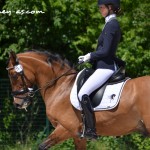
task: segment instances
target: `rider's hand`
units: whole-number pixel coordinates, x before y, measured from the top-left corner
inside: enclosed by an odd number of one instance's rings
[[[80,56],[78,57],[79,63],[86,62],[88,62],[89,61],[91,57],[90,53],[87,54],[83,56]]]

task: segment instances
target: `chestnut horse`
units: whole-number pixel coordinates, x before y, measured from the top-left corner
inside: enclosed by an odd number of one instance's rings
[[[55,129],[39,147],[39,150],[46,150],[59,143],[70,138],[73,138],[76,150],[86,150],[86,138],[80,138],[78,134],[82,129],[82,123],[81,112],[72,106],[70,100],[70,93],[76,77],[76,70],[71,67],[68,62],[64,60],[57,55],[51,54],[53,53],[34,51],[27,51],[29,52],[20,53],[16,55],[14,52],[10,52],[10,56],[7,68],[12,88],[12,92],[14,99],[14,105],[19,108],[22,109],[26,108],[30,103],[30,98],[34,96],[37,91],[40,91],[46,107],[46,113],[49,120]],[[129,80],[128,80],[124,87],[120,100],[120,102],[116,108],[111,110],[99,111],[95,112],[96,120],[96,130],[98,135],[105,136],[119,136],[128,134],[133,132],[138,131],[146,135],[150,135],[150,76],[145,76]],[[38,89],[34,91],[33,88],[32,90],[33,85],[37,85]]]

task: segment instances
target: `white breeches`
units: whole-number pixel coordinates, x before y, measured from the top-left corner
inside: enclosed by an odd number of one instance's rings
[[[88,79],[84,84],[80,90],[78,94],[78,96],[80,101],[82,100],[82,96],[85,94],[89,95],[95,90],[98,88],[108,80],[114,72],[113,70],[107,69],[97,69]]]

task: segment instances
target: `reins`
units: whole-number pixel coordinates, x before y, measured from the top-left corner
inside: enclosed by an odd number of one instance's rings
[[[65,72],[59,76],[46,83],[43,87],[39,87],[39,88],[35,90],[32,88],[34,86],[34,84],[32,85],[32,84],[28,79],[24,73],[23,68],[21,64],[20,65],[18,60],[16,64],[16,65],[12,67],[8,68],[6,68],[8,71],[12,69],[15,69],[16,73],[20,75],[21,77],[22,82],[23,84],[23,88],[22,90],[12,91],[12,93],[13,97],[18,98],[23,100],[24,101],[20,104],[18,105],[20,106],[26,110],[26,108],[28,105],[30,101],[30,99],[32,99],[38,91],[43,90],[49,88],[50,88],[60,79],[65,76],[74,75],[72,74],[76,74],[79,72],[69,72],[72,70],[78,67],[81,63],[79,63],[73,67],[70,68]],[[29,81],[31,83],[32,87],[30,87],[28,87],[26,82],[25,81],[25,80]],[[26,94],[25,96],[21,96],[24,94]]]
[[[16,82],[19,76],[21,78],[20,83],[17,83],[22,86],[19,86],[19,90],[12,90],[12,92],[11,93],[15,101],[15,98],[20,99],[20,100],[21,101],[13,103],[15,104],[17,108],[24,108],[26,111],[27,106],[31,103],[32,99],[38,91],[43,90],[47,90],[47,88],[51,88],[58,80],[65,76],[73,75],[79,73],[76,71],[71,71],[76,68],[81,64],[79,63],[72,67],[66,68],[66,71],[60,75],[59,76],[57,72],[57,76],[52,79],[44,84],[44,85],[40,87],[34,88],[35,84],[29,80],[28,81],[28,77],[24,74],[23,66],[19,63],[19,60],[16,55],[13,51],[11,51],[9,61],[12,57],[13,61],[13,66],[11,67],[6,68],[7,71],[8,69],[8,75]],[[12,70],[13,68],[15,72],[11,75],[10,73],[9,75],[9,71]],[[52,66],[52,69],[54,72],[53,68]],[[53,56],[52,59],[54,59]]]
[[[81,65],[81,63],[78,63],[77,65],[74,66],[74,68],[71,68],[61,75],[56,78],[50,81],[44,86],[37,89],[35,91],[32,91],[34,93],[34,96],[36,92],[40,91],[40,90],[46,89],[46,88],[53,86],[60,78],[64,77],[64,76],[73,75],[73,74],[77,74],[77,72],[69,73],[72,69],[77,68],[78,66]],[[69,73],[69,74],[68,74]]]
[[[44,86],[39,88],[33,92],[35,93],[39,91],[52,86],[61,78],[65,76],[70,75],[76,74],[76,72],[68,74],[67,73],[72,70],[72,68],[68,70],[65,72],[65,73],[50,81]]]

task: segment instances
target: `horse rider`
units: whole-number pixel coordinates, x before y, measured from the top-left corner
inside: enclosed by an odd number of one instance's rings
[[[79,91],[78,96],[81,103],[82,111],[84,115],[85,119],[85,128],[84,137],[92,139],[97,139],[96,129],[95,124],[95,117],[91,103],[89,95],[95,90],[106,82],[112,75],[116,69],[115,64],[115,58],[117,47],[121,37],[121,33],[120,26],[117,20],[116,15],[119,13],[120,9],[120,0],[98,0],[98,2],[99,10],[101,14],[105,19],[105,25],[98,39],[98,42],[97,47],[95,52],[91,52],[83,56],[79,56],[79,62],[91,62],[95,71],[94,72],[88,79]]]

